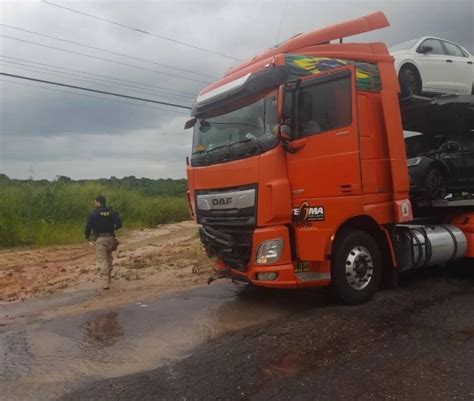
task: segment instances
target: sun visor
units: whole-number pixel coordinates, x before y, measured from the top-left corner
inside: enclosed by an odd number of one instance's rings
[[[252,103],[265,94],[277,88],[288,79],[290,69],[286,66],[276,65],[272,65],[260,71],[248,74],[229,82],[210,91],[199,95],[192,109],[192,115],[200,119],[205,118],[209,118],[232,111]]]

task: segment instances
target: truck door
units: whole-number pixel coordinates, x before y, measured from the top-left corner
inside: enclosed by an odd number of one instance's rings
[[[305,79],[287,89],[285,96],[285,104],[291,96],[292,102],[292,145],[299,148],[296,152],[287,154],[287,170],[293,193],[293,200],[354,195],[361,193],[361,184],[355,89],[354,72],[353,66],[348,66],[330,73]]]

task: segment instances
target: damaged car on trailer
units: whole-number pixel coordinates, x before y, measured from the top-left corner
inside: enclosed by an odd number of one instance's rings
[[[436,99],[424,100],[423,99],[413,100],[409,104],[401,105],[405,108],[404,127],[408,130],[404,130],[409,175],[411,198],[429,201],[443,199],[450,194],[455,195],[465,193],[470,194],[474,192],[474,111],[472,103],[464,102],[461,96],[455,101],[449,97]]]
[[[414,198],[428,200],[433,200],[444,199],[450,191],[463,188],[463,171],[464,167],[462,149],[460,144],[451,140],[444,141],[438,148],[426,151],[416,152],[416,149],[421,146],[423,134],[415,132],[405,131],[404,133],[407,146],[407,162],[409,173],[410,190]]]

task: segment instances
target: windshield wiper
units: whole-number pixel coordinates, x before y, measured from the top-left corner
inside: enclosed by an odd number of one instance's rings
[[[246,143],[251,142],[256,145],[261,152],[263,152],[263,149],[261,145],[258,141],[259,140],[251,138],[247,138],[230,144],[226,144],[215,147],[211,149],[196,153],[194,154],[205,155],[209,157],[210,153],[220,149],[227,148],[229,152],[232,156],[236,154],[232,148],[236,145],[238,145]]]
[[[200,127],[204,125],[204,127],[210,127],[216,125],[232,125],[247,126],[261,130],[260,129],[262,128],[258,126],[257,125],[243,122],[216,122],[214,121],[210,122],[206,120],[203,120],[201,123]]]
[[[233,153],[231,149],[230,150],[230,146],[229,144],[225,144],[223,145],[219,145],[221,146],[214,147],[211,149],[206,150],[206,153],[210,153],[215,151],[216,150],[224,148],[228,148],[231,153]]]
[[[235,145],[251,142],[255,144],[259,149],[260,151],[264,151],[263,150],[260,143],[259,142],[256,138],[247,138],[233,143],[228,146],[232,147]]]
[[[231,152],[229,153],[233,153],[231,149],[229,144],[225,144],[223,145],[217,146],[210,149],[203,150],[198,152],[196,152],[193,154],[200,155],[207,155],[217,150],[224,148],[229,148],[227,149]]]
[[[205,153],[210,153],[215,151],[216,150],[224,148],[228,148],[231,153],[233,153],[232,148],[233,146],[241,144],[251,142],[255,143],[260,149],[261,147],[261,146],[259,142],[255,139],[251,138],[245,138],[245,139],[228,144],[224,144],[205,151]]]

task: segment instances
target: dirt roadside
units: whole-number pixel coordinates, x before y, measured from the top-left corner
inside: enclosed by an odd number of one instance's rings
[[[155,229],[145,229],[126,232],[120,236],[121,243],[118,251],[115,255],[112,288],[101,295],[100,305],[106,307],[117,303],[128,302],[138,297],[142,298],[206,284],[208,274],[212,269],[213,263],[205,254],[200,244],[195,223],[191,221],[159,226]],[[65,247],[23,250],[8,250],[0,252],[0,304],[11,303],[55,293],[88,289],[100,288],[102,282],[97,269],[94,248],[87,243]]]

